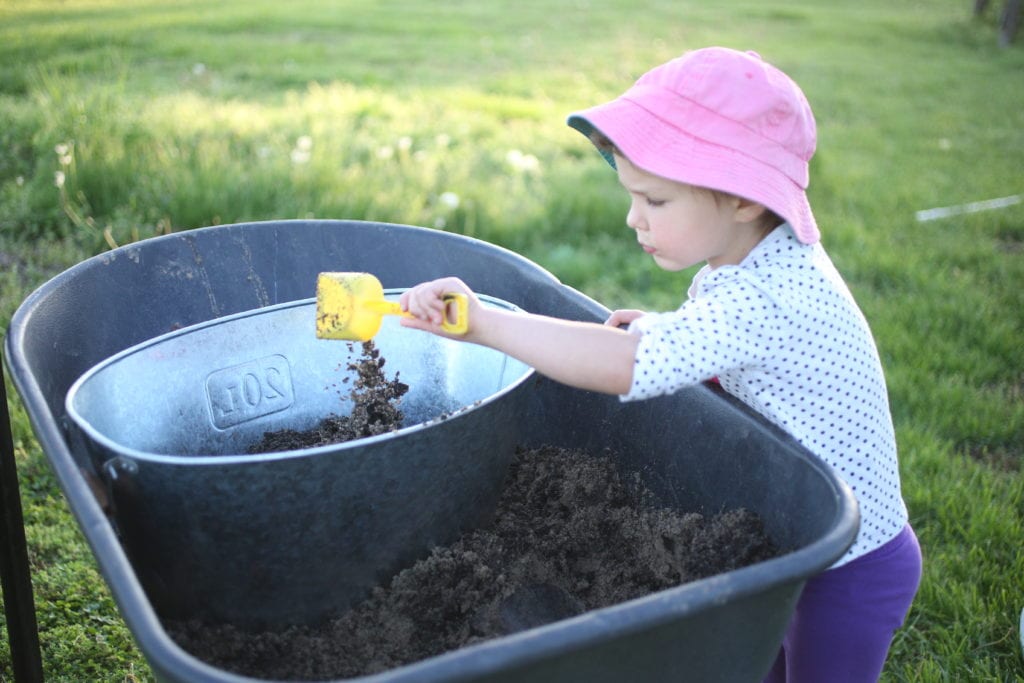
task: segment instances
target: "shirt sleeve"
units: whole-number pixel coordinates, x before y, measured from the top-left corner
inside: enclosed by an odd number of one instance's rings
[[[777,340],[780,315],[779,308],[763,289],[739,272],[715,273],[699,295],[688,300],[675,312],[648,314],[634,321],[629,331],[642,335],[636,353],[632,385],[628,393],[619,397],[625,401],[644,399],[674,392],[680,389],[724,374],[734,369],[763,363],[770,353],[773,342]]]

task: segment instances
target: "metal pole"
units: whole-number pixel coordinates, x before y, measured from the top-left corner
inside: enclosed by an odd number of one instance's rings
[[[23,518],[3,369],[0,362],[0,450],[0,511],[2,515],[0,546],[0,575],[14,678],[19,683],[41,683],[43,679],[42,664]]]
[[[1007,47],[1013,42],[1021,22],[1021,8],[1022,4],[1021,0],[1007,0],[1004,6],[1000,21],[1000,38],[999,43],[1001,47]]]

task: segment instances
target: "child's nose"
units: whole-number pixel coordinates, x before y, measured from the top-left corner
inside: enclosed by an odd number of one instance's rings
[[[626,223],[628,227],[636,231],[645,230],[645,224],[640,213],[637,209],[635,201],[631,205],[626,217]]]

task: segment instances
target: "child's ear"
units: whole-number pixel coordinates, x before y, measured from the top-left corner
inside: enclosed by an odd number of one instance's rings
[[[740,197],[736,197],[737,201],[735,215],[738,222],[746,223],[754,221],[760,218],[767,210],[762,204]]]

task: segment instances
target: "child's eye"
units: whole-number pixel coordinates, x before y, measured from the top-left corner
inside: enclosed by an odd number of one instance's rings
[[[647,196],[646,200],[647,206],[656,207],[660,207],[666,204],[666,200],[660,200],[648,197]]]

